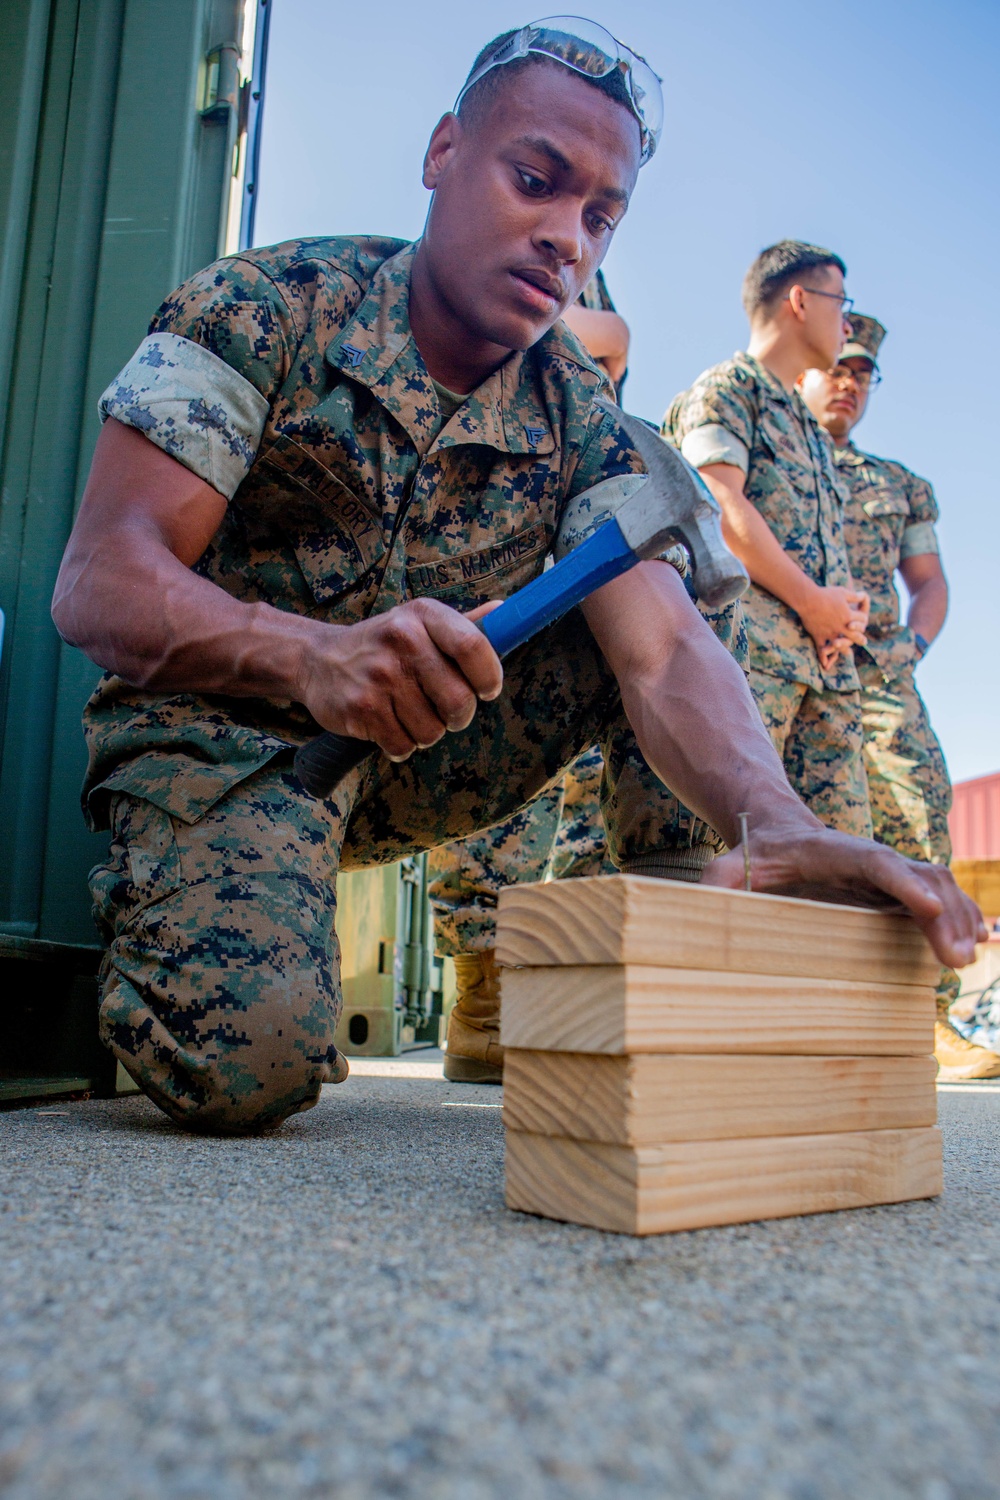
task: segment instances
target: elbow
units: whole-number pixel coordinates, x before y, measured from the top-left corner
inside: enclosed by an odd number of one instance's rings
[[[71,590],[64,578],[63,570],[59,573],[50,607],[50,616],[61,639],[69,645],[80,645],[78,630],[74,616],[75,612],[70,603]]]
[[[611,315],[614,319],[612,342],[614,346],[609,352],[614,356],[627,360],[629,352],[630,340],[630,334],[628,326],[620,315],[616,313]]]

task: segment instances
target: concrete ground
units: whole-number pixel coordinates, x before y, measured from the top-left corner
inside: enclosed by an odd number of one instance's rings
[[[357,1063],[347,1084],[325,1090],[321,1105],[265,1140],[221,1141],[183,1136],[143,1098],[55,1105],[0,1116],[0,1492],[14,1500],[277,1500],[317,1496],[474,1500],[597,1497],[745,1500],[979,1500],[1000,1495],[1000,1085],[950,1086],[939,1093],[947,1150],[946,1192],[941,1200],[636,1241],[509,1213],[503,1208],[500,1090],[445,1085],[437,1054]]]

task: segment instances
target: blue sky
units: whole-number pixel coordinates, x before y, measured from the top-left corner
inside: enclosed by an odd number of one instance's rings
[[[992,0],[845,0],[838,6],[804,6],[800,0],[717,0],[713,7],[588,0],[586,12],[645,55],[664,79],[666,125],[659,152],[643,171],[631,208],[604,263],[610,289],[633,332],[627,405],[657,419],[676,392],[746,342],[738,287],[747,264],[763,246],[788,235],[830,246],[845,258],[857,309],[877,315],[889,330],[880,361],[885,379],[855,437],[862,447],[901,461],[933,481],[943,513],[939,533],[952,591],[951,618],[917,676],[956,780],[1000,769],[1000,523],[997,401],[1000,330],[998,61],[1000,57],[1000,7]],[[261,245],[300,235],[374,232],[416,237],[427,208],[419,170],[428,134],[454,97],[475,53],[492,35],[536,17],[520,5],[462,0],[391,0],[347,7],[336,0],[274,0],[256,240]]]

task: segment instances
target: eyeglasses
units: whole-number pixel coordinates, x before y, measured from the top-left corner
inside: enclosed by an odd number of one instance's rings
[[[837,294],[803,286],[800,289],[811,294],[839,301],[841,305],[842,316],[846,318],[854,308],[854,299],[843,294]],[[783,299],[789,301],[790,294]]]
[[[485,58],[463,87],[454,106],[456,113],[468,92],[493,68],[515,61],[532,53],[548,57],[589,78],[605,78],[618,68],[622,74],[631,109],[640,126],[643,165],[653,155],[661,135],[663,122],[663,101],[660,79],[643,58],[621,43],[600,25],[580,17],[554,16],[527,24]]]
[[[836,382],[840,382],[846,378],[852,379],[859,391],[866,391],[874,388],[880,384],[882,379],[881,373],[875,367],[865,370],[856,370],[849,366],[839,365],[826,372],[829,378]]]

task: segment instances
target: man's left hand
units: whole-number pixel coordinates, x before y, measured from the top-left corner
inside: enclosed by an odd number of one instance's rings
[[[759,830],[750,829],[750,856],[753,890],[858,905],[908,910],[925,934],[943,964],[959,969],[975,961],[975,943],[987,941],[988,933],[977,905],[961,891],[948,868],[907,859],[884,845],[828,830]],[[704,884],[736,889],[744,885],[744,859],[738,848],[714,861],[703,877]]]

